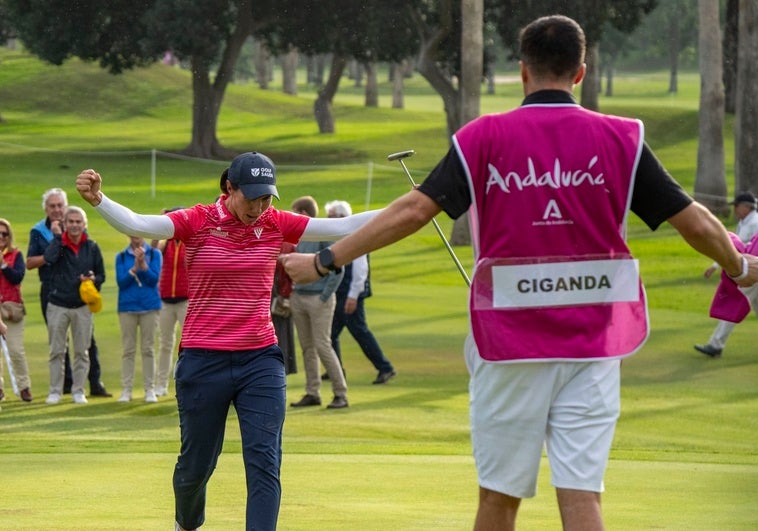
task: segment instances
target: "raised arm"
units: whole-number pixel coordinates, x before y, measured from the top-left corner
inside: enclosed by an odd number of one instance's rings
[[[80,173],[76,181],[76,187],[82,198],[95,208],[110,225],[121,233],[131,236],[140,236],[147,239],[162,239],[174,237],[174,224],[166,215],[141,215],[118,203],[107,198],[101,191],[102,179],[99,173],[89,169]]]

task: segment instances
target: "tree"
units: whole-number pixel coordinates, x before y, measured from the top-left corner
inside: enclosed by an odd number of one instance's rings
[[[758,6],[754,0],[739,0],[739,32],[736,110],[735,137],[736,150],[735,163],[736,186],[738,190],[748,190],[758,193],[758,139]]]
[[[281,60],[283,76],[283,93],[291,95],[297,95],[298,90],[297,83],[297,79],[296,75],[299,56],[298,50],[294,47],[290,46],[288,51],[281,55]]]
[[[737,89],[737,71],[739,27],[739,0],[727,0],[725,27],[723,39],[723,68],[725,96],[725,109],[726,113],[734,114],[736,109]]]
[[[718,4],[710,0],[699,0],[698,6],[699,22],[699,44],[701,85],[699,119],[699,136],[696,177],[694,190],[695,198],[715,212],[723,212],[727,210],[725,198],[726,194],[724,147],[723,141],[724,95],[722,84],[722,58]]]
[[[235,64],[245,40],[253,31],[252,0],[110,0],[104,3],[93,0],[5,0],[11,22],[27,49],[44,60],[59,65],[71,57],[78,57],[86,61],[96,61],[115,75],[132,68],[146,66],[158,60],[168,50],[189,63],[192,75],[193,103],[191,140],[184,152],[192,156],[228,158],[229,154],[220,144],[216,136],[217,119],[225,90],[232,78]],[[272,8],[273,0],[256,0],[257,20],[264,18],[266,10]]]
[[[483,0],[461,0],[461,10],[462,14],[461,23],[462,28],[461,47],[461,75],[462,123],[467,123],[480,115],[481,86],[483,77],[484,44],[483,39],[483,16],[484,4]]]
[[[478,117],[480,113],[481,86],[483,77],[484,46],[483,37],[483,18],[484,4],[483,0],[461,0],[461,75],[461,123],[466,123]],[[457,219],[454,223],[450,239],[451,245],[461,245],[470,243],[469,215],[465,214]]]
[[[588,73],[581,87],[581,102],[584,107],[597,110],[597,94],[599,90],[597,55],[597,45],[602,38],[604,25],[608,23],[624,33],[631,33],[640,23],[645,15],[651,12],[657,4],[657,0],[588,0],[569,2],[562,0],[500,0],[498,12],[498,31],[505,45],[511,48],[514,55],[518,55],[518,31],[536,17],[560,13],[575,19],[583,28],[587,42],[587,59]]]
[[[450,58],[460,57],[460,50],[456,49],[459,42],[459,25],[455,22],[460,19],[459,3],[454,0],[439,0],[439,2],[421,2],[411,12],[420,40],[420,48],[416,68],[443,100],[443,106],[446,114],[447,130],[449,138],[461,125],[461,101],[450,71],[458,62]]]
[[[234,68],[243,45],[254,29],[252,12],[254,0],[154,0],[144,19],[149,38],[149,52],[156,55],[161,50],[171,50],[181,59],[189,61],[192,77],[193,97],[191,142],[184,152],[193,156],[229,158],[233,154],[221,146],[216,134],[218,117],[226,88],[233,78]],[[262,8],[266,3],[262,0],[256,0],[256,7]],[[260,11],[257,18],[263,18]],[[130,0],[121,0],[130,4]]]
[[[267,40],[272,51],[281,53],[293,47],[310,56],[322,54],[332,54],[331,68],[327,82],[320,86],[314,106],[314,114],[320,133],[333,133],[335,125],[332,110],[332,102],[349,59],[353,58],[364,65],[381,61],[399,61],[407,57],[417,49],[417,42],[406,13],[408,2],[399,0],[366,0],[359,2],[348,0],[279,0],[270,20],[255,31]]]

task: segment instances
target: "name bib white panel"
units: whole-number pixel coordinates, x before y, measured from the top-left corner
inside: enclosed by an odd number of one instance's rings
[[[538,307],[550,307],[621,302],[631,302],[639,300],[639,264],[637,259],[575,261],[539,264],[492,266],[493,298],[493,308],[514,309]]]

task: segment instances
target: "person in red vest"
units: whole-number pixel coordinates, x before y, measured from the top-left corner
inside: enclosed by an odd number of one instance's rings
[[[8,369],[11,377],[15,379],[14,385],[19,397],[26,402],[32,402],[31,383],[24,347],[24,322],[25,310],[21,292],[21,285],[26,271],[23,254],[15,245],[13,232],[10,222],[0,217],[0,317],[6,326],[6,330],[2,333],[6,341],[10,365]],[[2,373],[2,355],[0,355],[0,401],[5,400],[4,384]]]
[[[186,314],[188,301],[188,283],[186,263],[186,246],[182,241],[176,238],[159,240],[152,240],[151,246],[161,251],[163,255],[163,261],[159,283],[159,289],[162,305],[159,315],[159,330],[160,344],[155,377],[155,396],[164,396],[168,394],[169,383],[176,340],[176,332],[178,327],[181,331]],[[184,207],[176,207],[169,209],[162,209],[162,214],[179,210]]]

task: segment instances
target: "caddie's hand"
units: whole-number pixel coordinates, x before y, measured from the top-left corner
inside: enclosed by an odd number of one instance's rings
[[[299,253],[287,253],[279,256],[279,260],[287,273],[295,283],[299,283],[303,284],[312,282],[320,278],[314,260],[316,255],[311,253],[307,254]]]
[[[77,190],[83,199],[93,206],[98,206],[102,199],[101,190],[102,179],[99,173],[92,169],[88,169],[82,171],[78,176],[76,180],[76,186]]]
[[[748,265],[748,273],[746,277],[742,279],[735,281],[738,286],[745,287],[749,287],[758,284],[758,256],[744,254],[743,256],[747,259]]]
[[[356,311],[357,307],[357,299],[348,297],[345,301],[344,309],[344,313],[348,315],[352,314]]]

